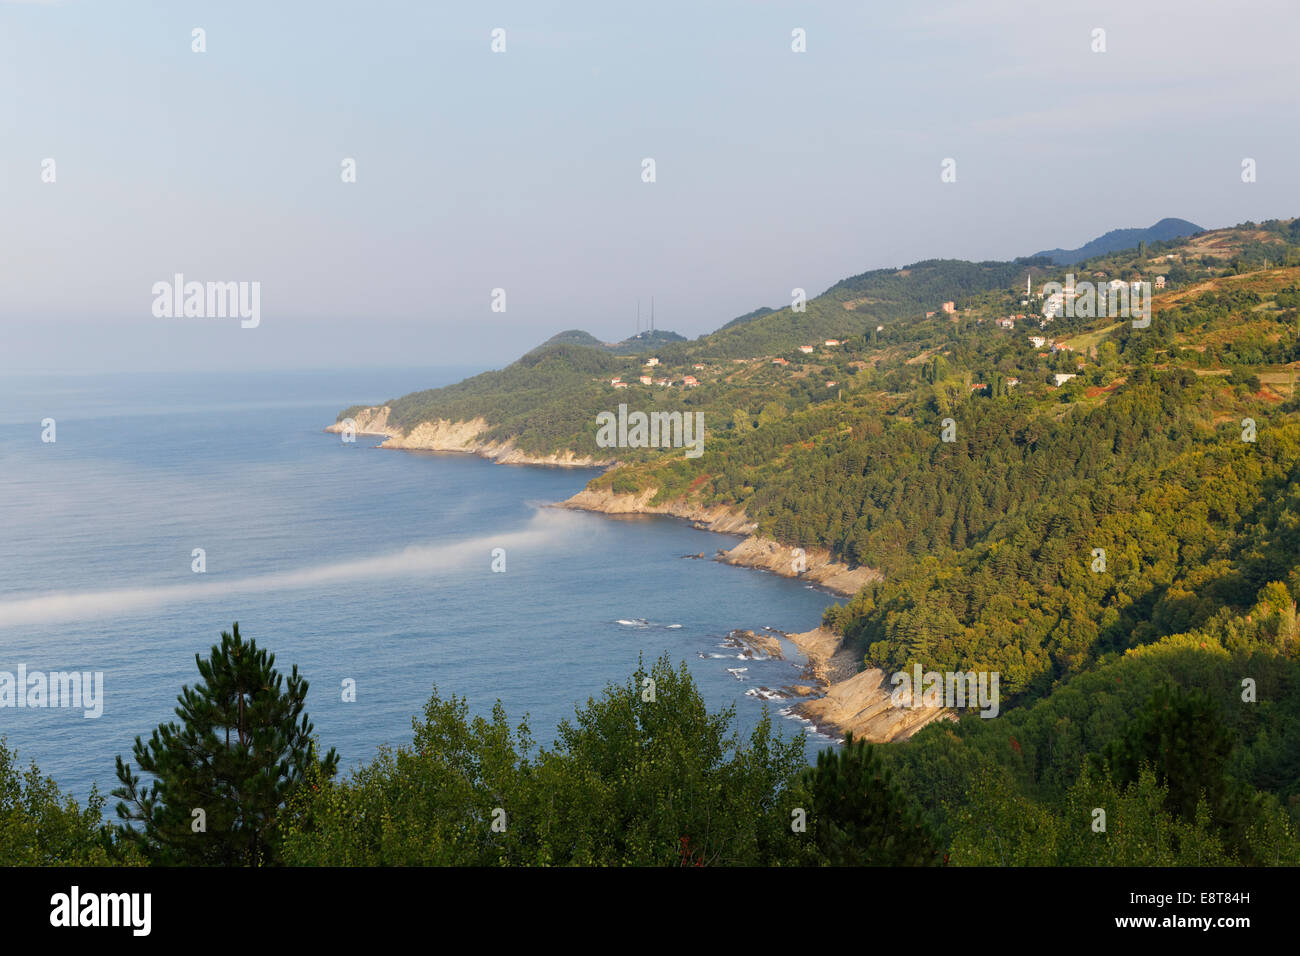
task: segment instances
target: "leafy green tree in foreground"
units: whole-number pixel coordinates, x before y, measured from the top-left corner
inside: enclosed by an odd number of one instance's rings
[[[1182,821],[1194,822],[1201,802],[1205,804],[1207,817],[1224,843],[1246,863],[1267,863],[1294,851],[1294,839],[1283,834],[1288,828],[1282,821],[1275,796],[1255,791],[1229,774],[1228,765],[1238,740],[1224,725],[1224,717],[1218,705],[1205,693],[1168,684],[1158,687],[1122,735],[1105,749],[1113,776],[1122,783],[1133,782],[1144,767],[1151,767],[1159,784],[1166,789],[1165,809]],[[1281,851],[1279,843],[1292,849]]]
[[[499,701],[490,718],[470,717],[467,698],[441,698],[435,688],[421,719],[412,718],[413,740],[409,746],[381,747],[375,760],[356,769],[347,780],[331,781],[312,766],[305,785],[290,800],[283,828],[283,858],[289,866],[435,866],[528,863],[536,859],[528,808],[531,804],[529,755],[532,745],[526,721],[512,728]]]
[[[110,829],[102,820],[103,797],[94,788],[84,809],[72,797],[62,795],[52,777],[42,777],[34,764],[25,772],[19,771],[15,752],[8,749],[0,738],[0,864],[7,866],[99,866],[115,864],[137,864],[141,862],[133,852],[119,853],[112,842]]]
[[[884,768],[873,747],[860,739],[855,741],[850,733],[840,751],[824,750],[818,755],[817,767],[805,773],[805,783],[812,793],[811,829],[824,862],[833,865],[866,866],[919,866],[940,864],[941,858],[934,837],[915,804],[894,786],[889,771]]]
[[[195,658],[202,680],[195,688],[183,687],[176,712],[182,723],[160,724],[147,744],[137,736],[133,753],[140,770],[155,777],[154,784],[145,787],[120,755],[115,764],[121,786],[115,789],[118,817],[139,827],[119,826],[119,841],[141,847],[153,862],[168,865],[264,865],[278,862],[278,820],[283,804],[317,762],[311,736],[313,728],[303,710],[309,683],[294,669],[286,682],[274,666],[274,655],[241,638],[237,623],[212,647],[208,659]],[[338,757],[332,748],[316,768],[327,779],[336,770]]]
[[[302,865],[768,865],[802,861],[809,837],[792,832],[793,789],[804,762],[802,739],[783,739],[765,718],[744,741],[734,731],[734,708],[710,715],[684,663],[675,670],[665,655],[650,668],[641,665],[624,685],[612,684],[559,726],[554,747],[533,753],[526,723],[512,730],[498,701],[490,719],[470,717],[465,699],[431,697],[410,746],[382,750],[378,758],[343,781],[314,780],[293,799],[284,842],[285,862]]]
[[[1192,818],[1184,822],[1165,808],[1167,792],[1147,765],[1131,785],[1121,786],[1103,774],[1096,773],[1085,760],[1077,781],[1061,799],[1041,803],[1018,793],[1005,772],[984,767],[971,781],[970,802],[952,810],[950,819],[955,829],[951,850],[951,863],[960,866],[1223,866],[1236,862],[1222,845],[1209,818],[1208,806],[1203,800],[1194,807]]]
[[[735,706],[711,715],[684,662],[674,670],[666,654],[648,669],[640,664],[626,685],[608,685],[603,695],[578,709],[574,720],[560,723],[554,750],[543,753],[538,770],[539,829],[553,861],[577,864],[680,865],[769,865],[794,862],[806,835],[792,833],[793,788],[805,763],[802,738],[782,739],[765,714],[745,741],[734,730]]]

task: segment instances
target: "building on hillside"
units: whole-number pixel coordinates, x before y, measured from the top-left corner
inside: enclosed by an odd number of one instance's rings
[[[610,380],[610,385],[615,387],[623,383],[620,377],[616,377]]]
[[[1039,349],[1043,348],[1047,342],[1047,339],[1041,336],[1030,335],[1029,337],[1029,341],[1032,346]]]
[[[948,314],[954,314],[956,310],[955,307],[955,302],[951,301],[942,302],[942,310]]]
[[[789,361],[783,358],[779,357],[772,360],[772,364],[780,366],[789,366]]]
[[[705,365],[701,363],[697,363],[693,365],[693,370],[705,370]]]
[[[614,389],[625,389],[629,387],[629,383],[620,381],[613,384]]]
[[[1155,281],[1155,288],[1160,289],[1165,288],[1166,284],[1166,277],[1163,275],[1157,275]]]
[[[1056,387],[1063,385],[1066,382],[1076,377],[1076,374],[1072,373],[1057,373],[1053,376]]]
[[[653,367],[658,365],[660,360],[656,357],[651,357],[644,363],[648,367]]]
[[[695,377],[690,375],[686,375],[683,380],[683,387],[696,387],[700,384]]]
[[[809,354],[814,351],[814,347],[811,345],[803,345],[799,346],[800,353]]]
[[[837,347],[843,344],[840,340],[836,339],[828,339],[823,343],[827,347]]]
[[[671,379],[664,378],[662,379],[656,379],[654,385],[662,387],[671,387],[672,383]]]
[[[648,375],[643,375],[638,379],[642,385],[652,385],[653,381],[652,377]]]
[[[936,313],[933,311],[929,311],[925,313],[925,317],[928,319],[929,318],[933,318]]]
[[[835,381],[826,381],[826,388],[832,388],[839,384]]]
[[[1001,328],[1008,329],[1014,329],[1015,319],[1011,317],[998,318],[997,323]]]

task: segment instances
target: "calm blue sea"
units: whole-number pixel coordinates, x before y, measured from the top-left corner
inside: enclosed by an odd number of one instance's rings
[[[197,681],[196,662],[232,623],[275,653],[282,671],[296,664],[311,683],[307,709],[324,746],[336,746],[347,769],[373,757],[380,743],[404,744],[432,689],[468,698],[472,711],[485,714],[499,697],[513,721],[527,714],[535,738],[550,743],[556,723],[610,682],[625,682],[641,654],[687,662],[713,710],[735,703],[741,728],[751,728],[763,703],[745,691],[791,683],[803,662],[788,644],[787,661],[744,661],[719,644],[731,628],[803,630],[816,625],[831,596],[774,575],[681,557],[731,546],[736,540],[661,518],[611,518],[544,507],[577,492],[596,471],[500,466],[475,457],[377,450],[365,435],[350,445],[322,431],[341,408],[454,381],[477,369],[430,369],[227,375],[6,375],[0,382],[0,669],[103,671],[103,717],[87,720],[80,710],[0,708],[0,736],[81,800],[95,783],[105,792],[114,787],[113,758],[172,715],[180,687]],[[42,419],[54,418],[56,442],[42,443]],[[356,680],[357,702],[341,701],[344,679]],[[494,548],[505,549],[506,572],[491,571]],[[777,716],[782,732],[793,736],[803,725]],[[191,570],[197,547],[205,550],[206,572]],[[813,734],[809,756],[829,741]]]

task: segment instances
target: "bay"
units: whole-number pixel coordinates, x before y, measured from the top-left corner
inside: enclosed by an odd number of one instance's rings
[[[460,380],[473,369],[416,368],[211,375],[16,374],[0,380],[0,670],[103,672],[104,715],[87,720],[78,709],[0,708],[0,736],[81,800],[96,782],[103,792],[114,786],[113,758],[172,715],[178,691],[199,678],[195,664],[231,625],[274,652],[282,672],[296,664],[311,684],[307,708],[323,745],[337,747],[345,770],[372,758],[381,743],[404,744],[432,689],[467,698],[472,712],[486,715],[499,698],[513,722],[525,715],[538,742],[550,743],[557,722],[611,682],[626,682],[640,659],[686,661],[711,710],[735,705],[740,731],[752,729],[765,705],[748,691],[797,683],[803,661],[788,641],[783,660],[742,660],[722,642],[732,628],[804,630],[814,626],[833,597],[797,581],[685,556],[732,546],[738,540],[657,516],[612,518],[548,507],[581,489],[598,471],[498,465],[473,456],[380,450],[367,435],[351,445],[321,431],[343,407]],[[779,715],[776,701],[768,704],[783,735],[804,727]],[[56,420],[56,442],[40,441],[45,418]],[[813,733],[805,744],[810,757],[830,741]],[[496,548],[504,549],[506,571],[491,570]],[[194,573],[194,549],[202,549],[207,570]],[[356,681],[356,702],[342,700],[347,680]]]

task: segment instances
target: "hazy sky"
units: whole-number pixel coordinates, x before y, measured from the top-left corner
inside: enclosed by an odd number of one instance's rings
[[[1294,0],[926,3],[628,2],[141,2],[0,0],[0,369],[201,369],[505,363],[559,330],[578,327],[611,341],[633,332],[636,297],[656,297],[657,324],[693,337],[759,305],[782,306],[796,285],[815,295],[846,275],[931,257],[1008,258],[1176,215],[1209,227],[1300,214],[1300,7]],[[180,272],[189,280],[261,282],[261,325],[244,330],[236,318],[154,318],[152,286]],[[939,181],[943,158],[957,160],[957,183]],[[1241,182],[1242,158],[1257,160],[1257,183]],[[357,183],[342,183],[341,162],[356,159]],[[506,289],[506,313],[490,310],[492,289]],[[206,53],[191,52],[193,27],[206,30]],[[805,29],[807,53],[791,52],[793,29]],[[505,29],[506,53],[492,53],[490,32]],[[1093,28],[1105,29],[1106,53],[1091,52]],[[655,159],[657,182],[642,183],[643,158]],[[56,182],[42,182],[42,161],[53,158]]]

